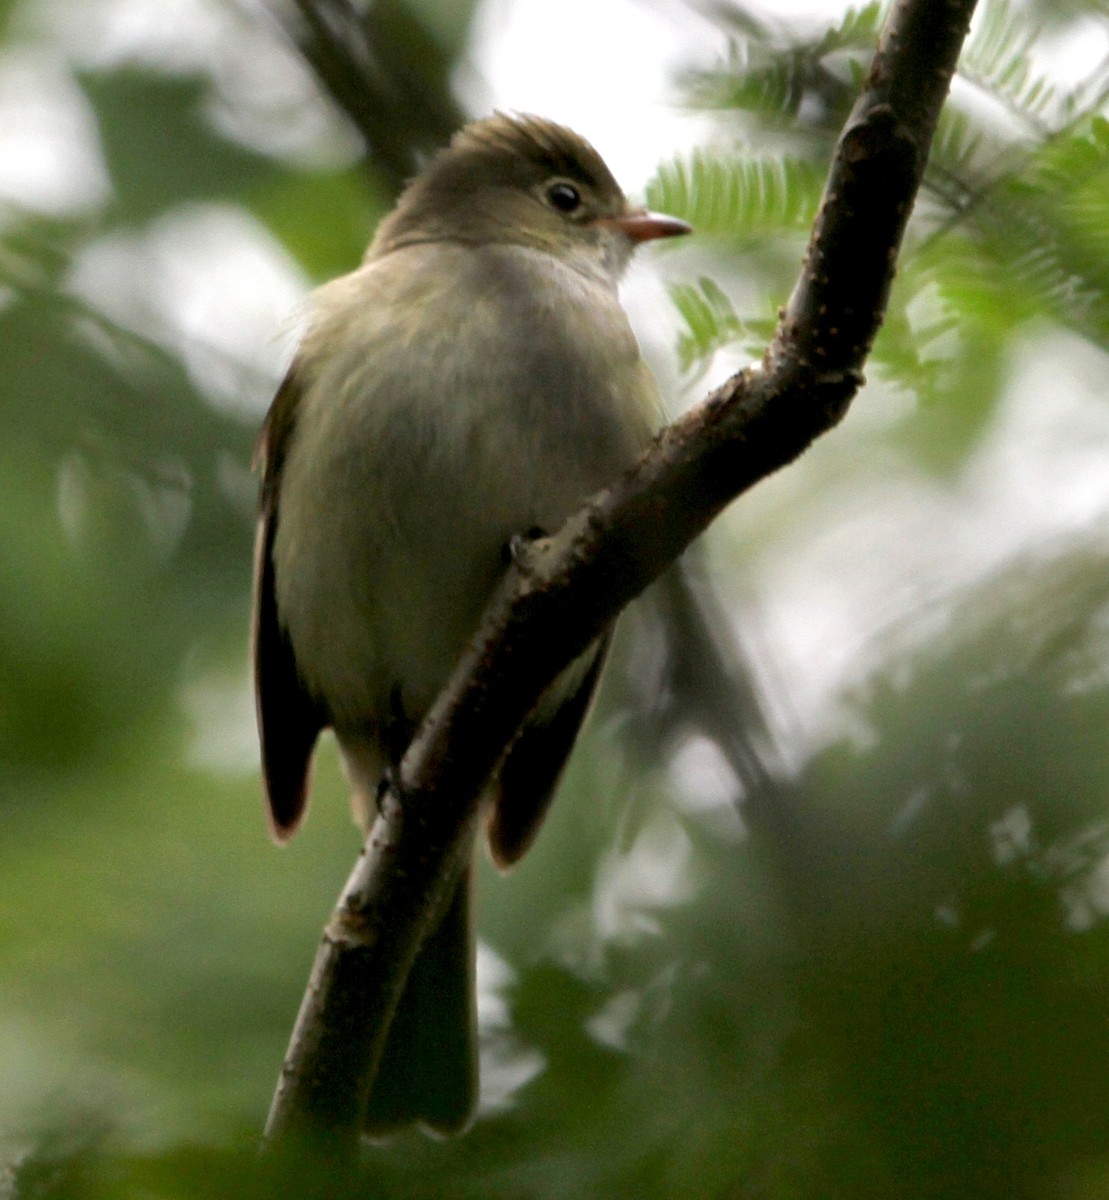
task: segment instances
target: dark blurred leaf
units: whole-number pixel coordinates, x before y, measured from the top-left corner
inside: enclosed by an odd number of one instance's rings
[[[381,212],[374,202],[361,171],[350,168],[340,173],[290,174],[272,186],[252,192],[244,199],[251,212],[260,219],[313,279],[323,280],[350,270],[360,261]]]
[[[460,46],[442,46],[414,10],[402,0],[378,0],[374,3],[357,3],[353,0],[283,0],[277,16],[320,82],[321,89],[349,119],[364,143],[368,164],[390,190],[397,191],[427,155],[444,145],[465,119],[451,92],[450,71]],[[460,34],[466,27],[457,20],[468,4],[455,7],[455,27]]]
[[[210,85],[203,78],[174,76],[126,67],[108,71],[84,73],[79,80],[96,113],[101,142],[114,187],[120,218],[127,223],[141,223],[176,203],[230,195],[272,181],[280,169],[273,161],[221,136],[202,111]]]
[[[152,693],[171,684],[182,654],[212,613],[243,588],[245,566],[228,579],[227,547],[237,545],[245,565],[249,544],[249,523],[220,483],[220,455],[237,456],[245,468],[252,434],[239,423],[217,414],[191,389],[181,367],[155,348],[98,320],[93,312],[47,288],[30,288],[0,312],[0,335],[7,346],[0,390],[7,438],[0,452],[0,541],[5,557],[0,644],[0,760],[10,769],[69,769],[102,757],[127,730],[128,722],[149,707]]]

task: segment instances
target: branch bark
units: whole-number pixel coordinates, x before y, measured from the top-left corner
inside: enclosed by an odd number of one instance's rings
[[[737,496],[793,459],[841,419],[862,381],[862,367],[882,320],[899,248],[975,0],[898,0],[887,18],[865,85],[840,138],[803,269],[763,361],[739,373],[658,437],[652,449],[619,482],[592,498],[556,535],[537,543],[507,575],[466,655],[421,727],[383,801],[382,811],[324,933],[265,1131],[271,1143],[322,1139],[341,1152],[355,1153],[368,1091],[407,972],[442,900],[472,850],[483,787],[545,687]]]

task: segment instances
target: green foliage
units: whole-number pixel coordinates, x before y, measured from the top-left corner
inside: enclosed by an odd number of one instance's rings
[[[139,223],[175,204],[237,193],[250,187],[262,187],[278,173],[276,164],[264,156],[218,136],[201,112],[208,85],[202,77],[165,76],[126,67],[108,72],[83,74],[80,82],[95,112],[104,153],[118,196],[125,197],[127,219]]]
[[[487,1116],[464,1138],[437,1144],[414,1133],[368,1151],[353,1196],[564,1199],[587,1196],[685,1197],[690,1194],[868,1196],[1054,1195],[1072,1162],[1103,1158],[1109,1139],[1103,1000],[1109,969],[1103,866],[1109,844],[1100,797],[1109,774],[1104,544],[1092,540],[1044,562],[1021,562],[944,606],[947,632],[940,639],[894,638],[884,668],[850,701],[867,738],[829,746],[768,798],[787,822],[788,838],[722,839],[705,816],[666,817],[642,794],[696,883],[683,900],[643,909],[639,932],[603,937],[587,918],[596,885],[574,862],[619,861],[633,849],[607,851],[587,765],[611,760],[611,749],[593,735],[525,879],[490,880],[485,901],[511,910],[518,978],[510,993],[514,1043],[540,1050],[546,1065],[507,1111]],[[174,804],[170,819],[134,795],[117,795],[115,815],[97,818],[119,873],[106,890],[102,870],[77,858],[94,822],[54,853],[90,927],[34,915],[38,953],[20,958],[22,991],[47,998],[42,1017],[59,1032],[72,1015],[66,980],[84,980],[86,1003],[78,1034],[173,1091],[189,1090],[226,1115],[220,1144],[121,1154],[114,1133],[80,1118],[22,1162],[14,1197],[37,1200],[196,1195],[277,1196],[309,1194],[293,1163],[276,1180],[249,1157],[250,1131],[283,1041],[320,912],[351,838],[332,809],[279,868],[248,841],[253,813],[231,803],[244,788],[223,789],[216,807],[188,795],[198,781],[161,775],[162,794]],[[27,896],[44,894],[36,838],[49,823],[39,813],[21,821],[21,854],[8,856],[8,879]],[[173,847],[172,873],[149,861],[152,836]],[[92,966],[106,936],[116,947],[110,972]],[[193,881],[186,903],[176,895],[179,875]],[[272,889],[264,911],[253,898],[269,879]],[[561,939],[536,944],[536,932],[562,929]],[[571,954],[565,937],[573,927],[585,941]],[[341,1194],[317,1177],[319,1195]]]
[[[774,322],[768,319],[760,323],[742,322],[736,314],[730,300],[712,279],[702,275],[695,285],[680,283],[673,284],[670,289],[670,297],[685,326],[679,336],[678,350],[680,366],[686,372],[699,365],[703,365],[716,351],[738,343],[752,351],[765,344],[773,331]]]
[[[235,453],[242,462],[249,451],[249,431],[213,410],[188,382],[181,364],[68,296],[55,280],[66,257],[80,242],[73,228],[47,232],[32,221],[11,228],[7,280],[13,291],[0,316],[0,334],[6,346],[0,392],[7,433],[0,455],[0,519],[4,544],[11,548],[0,605],[0,637],[5,665],[0,693],[0,778],[34,768],[77,767],[125,733],[128,721],[146,709],[150,690],[168,687],[179,669],[181,655],[238,586],[214,538],[247,554],[250,533],[217,482],[220,453]],[[17,255],[48,235],[50,249],[36,270],[20,269]],[[19,795],[8,780],[0,801],[9,804]]]
[[[352,265],[352,250],[366,241],[383,207],[366,187],[363,173],[354,167],[339,171],[286,174],[271,186],[253,190],[244,199],[246,206],[281,242],[307,272],[317,277],[331,277],[349,270]]]
[[[860,9],[848,8],[840,23],[816,35],[795,35],[788,29],[765,22],[740,7],[719,13],[721,21],[732,35],[727,58],[718,68],[690,70],[682,76],[687,107],[697,111],[713,110],[750,112],[778,129],[833,129],[845,113],[862,68],[872,51],[882,11],[880,3],[871,3]]]
[[[960,74],[1018,123],[1002,130],[977,99],[957,92],[943,117],[930,159],[916,238],[906,249],[886,328],[873,350],[872,369],[934,410],[925,419],[945,436],[919,439],[926,461],[949,468],[967,453],[996,407],[1011,347],[1029,323],[1047,318],[1103,347],[1109,340],[1109,148],[1102,108],[1109,83],[1104,71],[1062,87],[1033,70],[1029,54],[1039,32],[1022,14],[1002,0],[988,5],[960,63]],[[739,239],[734,266],[722,255],[719,266],[758,283],[755,313],[768,312],[787,293],[796,264],[765,252],[808,225],[818,199],[826,160],[826,139],[799,141],[797,136],[836,129],[853,88],[836,67],[836,55],[863,48],[872,40],[878,10],[871,5],[821,36],[793,39],[749,21],[721,68],[686,78],[689,106],[734,116],[746,113],[749,130],[780,137],[785,124],[792,148],[775,160],[696,151],[687,160],[662,165],[648,191],[652,203],[683,215],[704,232]],[[671,291],[684,327],[679,339],[683,367],[705,369],[714,354],[730,345],[751,353],[749,332],[765,327],[761,317],[748,318],[728,297],[726,282],[707,284],[704,276],[695,284],[676,284]]]
[[[770,694],[790,769],[733,809],[734,780],[690,771],[657,727],[671,695],[635,700],[620,675],[652,676],[650,635],[633,638],[534,853],[507,878],[482,868],[481,937],[504,960],[485,1037],[486,1076],[508,1096],[463,1138],[439,1143],[415,1133],[367,1150],[352,1196],[501,1199],[1007,1197],[1090,1200],[1109,1190],[1106,1054],[1109,656],[1105,545],[1086,528],[1064,545],[1037,546],[958,586],[874,567],[874,592],[906,592],[923,611],[861,647],[812,601],[780,620],[814,627],[798,673],[816,688],[838,655],[855,663],[857,687],[821,702],[810,737],[790,736],[791,694]],[[354,267],[388,198],[372,179],[398,177],[450,117],[448,49],[429,54],[433,101],[419,112],[421,26],[403,4],[366,8],[405,44],[380,48],[371,89],[326,45],[326,20],[305,55],[386,166],[373,175],[338,152],[314,167],[232,138],[213,121],[213,76],[139,53],[70,72],[95,124],[112,195],[52,212],[9,203],[0,214],[0,896],[0,1198],[18,1200],[340,1196],[340,1185],[320,1163],[258,1159],[256,1141],[322,923],[358,847],[333,749],[323,749],[308,829],[280,853],[265,838],[254,763],[235,746],[250,724],[245,652],[253,510],[252,445],[273,378],[232,360],[242,404],[215,393],[190,364],[195,342],[73,280],[91,252],[209,205],[242,215],[310,281]],[[1104,75],[1061,81],[1031,66],[1037,33],[1023,6],[989,6],[953,106],[945,115],[870,374],[879,383],[833,438],[746,503],[713,549],[758,595],[729,614],[743,631],[779,603],[782,576],[819,599],[841,582],[873,515],[904,521],[903,554],[932,530],[934,509],[902,512],[865,490],[884,472],[907,494],[920,482],[971,518],[975,453],[996,423],[1023,355],[1048,330],[1103,348],[1109,333],[1109,148]],[[649,203],[690,218],[702,235],[668,259],[682,370],[697,377],[721,351],[759,356],[797,271],[835,134],[852,100],[881,16],[872,4],[814,32],[731,8],[715,13],[727,45],[718,67],[685,74],[686,104],[717,122],[711,144],[660,165]],[[64,60],[33,0],[0,5],[3,44]],[[1074,1],[1036,14],[1058,35],[1099,9]],[[464,45],[460,11],[427,1],[416,14]],[[1041,408],[1066,413],[1067,364],[1057,364]],[[810,532],[813,510],[835,525],[830,552]],[[792,669],[769,645],[762,684]],[[1024,472],[1051,467],[1052,446],[1031,450]],[[140,300],[165,284],[148,258]],[[976,552],[991,564],[1003,553],[985,537]],[[330,11],[358,24],[362,8],[335,4]]]
[[[1048,131],[1052,109],[1060,106],[1060,91],[1047,77],[1032,70],[1028,54],[1038,40],[1040,29],[1030,23],[1023,14],[1018,14],[1007,0],[992,0],[983,7],[974,35],[969,39],[960,60],[960,74],[1007,106],[1027,124]],[[1066,109],[1073,109],[1074,99],[1073,92],[1064,104]]]
[[[725,158],[696,149],[690,156],[661,165],[647,188],[648,204],[663,211],[681,213],[703,235],[723,235],[741,240],[789,229],[808,228],[815,213],[823,183],[823,173],[812,163],[800,160],[739,157]]]

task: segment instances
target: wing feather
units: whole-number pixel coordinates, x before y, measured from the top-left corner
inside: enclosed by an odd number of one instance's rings
[[[299,826],[307,807],[312,754],[318,735],[328,722],[323,709],[308,692],[299,675],[292,646],[278,616],[274,576],[273,545],[279,518],[280,473],[295,422],[298,389],[292,369],[279,389],[262,430],[255,462],[261,465],[260,518],[255,547],[252,634],[256,709],[261,749],[264,787],[272,832],[278,841],[286,841]]]
[[[531,718],[512,746],[497,778],[495,800],[486,826],[491,855],[499,867],[507,867],[518,861],[530,847],[550,806],[566,762],[588,711],[607,652],[609,639],[606,635],[599,644],[577,687],[547,718]]]

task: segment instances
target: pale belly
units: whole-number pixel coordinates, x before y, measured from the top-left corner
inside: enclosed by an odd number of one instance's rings
[[[303,681],[325,706],[341,736],[361,730],[368,754],[397,717],[416,722],[441,688],[474,631],[504,567],[508,539],[536,528],[553,532],[582,501],[629,465],[649,440],[653,384],[617,305],[615,347],[603,343],[604,356],[568,353],[574,339],[588,345],[584,330],[551,328],[543,289],[510,287],[482,260],[482,279],[492,279],[485,300],[459,307],[457,288],[444,295],[422,293],[420,352],[397,356],[398,331],[379,316],[372,321],[338,308],[328,318],[339,329],[323,331],[351,353],[329,355],[306,390],[304,407],[283,469],[274,553],[278,616],[288,632]],[[593,303],[616,306],[615,293],[606,293]],[[542,308],[530,316],[520,308],[530,302]],[[459,271],[471,265],[460,255]]]

